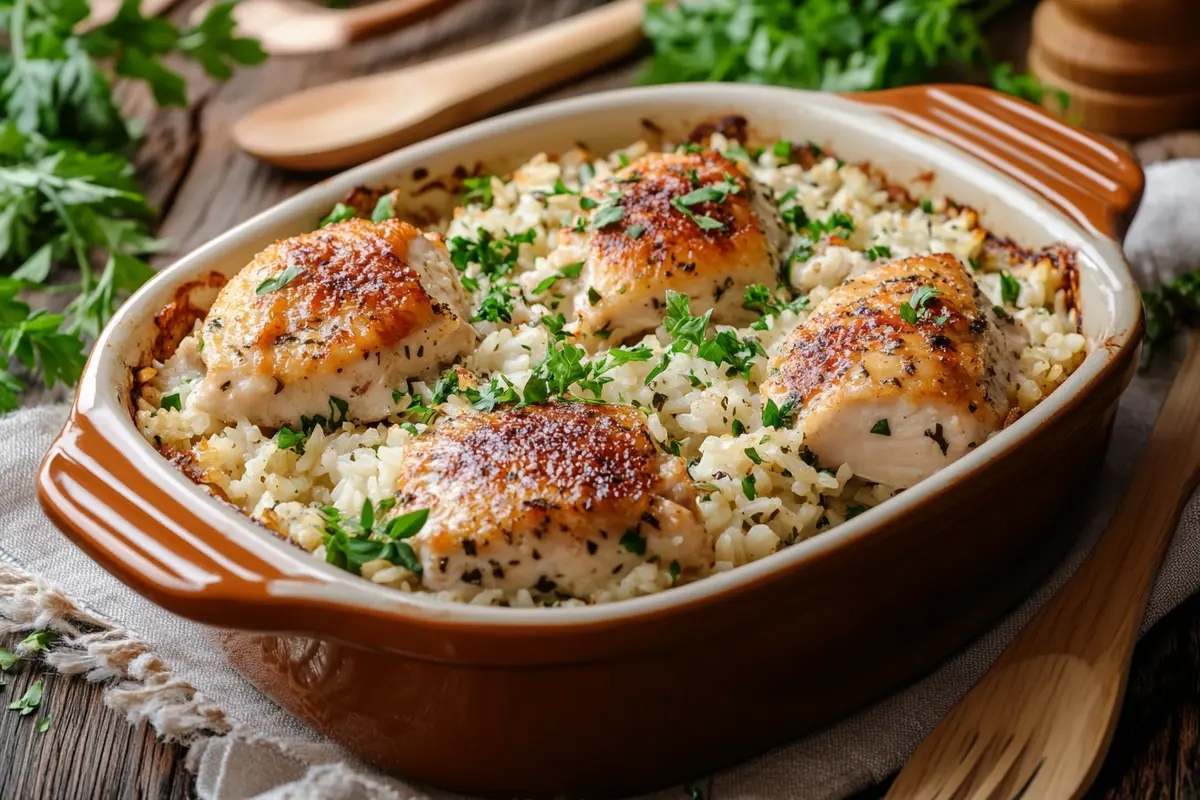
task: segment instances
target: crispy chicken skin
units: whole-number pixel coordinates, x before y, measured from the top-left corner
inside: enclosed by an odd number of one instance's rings
[[[841,284],[780,346],[769,363],[769,376],[762,388],[765,397],[795,403],[808,446],[824,466],[847,464],[862,478],[896,487],[909,487],[976,447],[1001,426],[1010,407],[1004,387],[1012,384],[1017,364],[1008,339],[1012,324],[996,313],[958,260],[951,255],[919,256],[887,263]],[[902,308],[922,286],[943,292],[915,308],[916,324],[903,319]]]
[[[568,236],[588,236],[584,281],[576,303],[583,332],[611,329],[613,342],[654,329],[661,321],[666,289],[685,293],[700,307],[714,309],[713,322],[737,325],[752,321],[758,315],[742,308],[744,287],[758,282],[773,287],[777,280],[778,254],[786,238],[770,195],[732,161],[710,150],[691,153],[654,154],[638,159],[586,194],[602,205],[591,212],[590,227],[605,204],[615,202],[624,210],[620,220],[583,234],[568,232]],[[684,207],[695,216],[707,216],[722,226],[706,230],[671,202],[703,187],[724,186],[729,182],[738,188],[720,201],[709,200]]]
[[[196,393],[195,407],[226,420],[242,418],[267,428],[298,424],[302,416],[330,415],[331,396],[346,401],[350,419],[367,421],[383,418],[395,407],[390,392],[410,378],[427,376],[473,346],[476,336],[470,324],[466,297],[442,242],[396,219],[377,224],[356,218],[278,242],[262,252],[221,290],[201,330],[206,374]],[[282,283],[289,270],[295,277],[273,290],[263,282],[272,279]]]
[[[713,545],[697,515],[696,497],[682,459],[662,453],[654,443],[639,412],[629,406],[560,402],[482,413],[467,413],[447,421],[411,443],[403,460],[394,515],[429,507],[429,519],[414,541],[421,543],[424,589],[445,590],[467,583],[513,591],[521,589],[586,599],[648,559],[655,558],[664,566],[677,560],[684,575],[702,574],[713,565]],[[645,541],[642,553],[635,538],[620,542],[629,530]]]

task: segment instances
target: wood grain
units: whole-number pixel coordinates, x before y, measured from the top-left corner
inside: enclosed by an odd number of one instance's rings
[[[194,108],[156,111],[142,87],[121,87],[122,103],[148,122],[148,133],[137,158],[139,173],[152,201],[161,208],[162,230],[174,243],[154,261],[161,267],[236,223],[311,185],[321,174],[295,175],[266,167],[237,151],[229,137],[230,125],[242,112],[289,91],[480,46],[598,4],[596,0],[465,0],[435,17],[387,37],[355,45],[352,49],[308,59],[278,58],[221,86],[187,69]],[[147,726],[132,727],[101,703],[101,687],[78,680],[47,676],[44,707],[52,716],[51,728],[42,735],[33,730],[41,714],[24,717],[0,708],[0,798],[183,798],[190,795],[190,779],[183,767],[183,748],[158,742]],[[1137,647],[1122,716],[1109,756],[1089,797],[1107,800],[1200,797],[1200,599],[1196,596],[1166,617]],[[537,101],[627,85],[636,66],[631,61],[538,97]],[[1028,5],[1007,15],[995,27],[999,55],[1018,56],[1028,36]],[[4,706],[21,695],[42,667],[26,663],[5,677],[9,685],[0,691]],[[1200,133],[1160,146],[1148,145],[1147,156],[1200,155]],[[856,800],[874,800],[887,792],[886,782],[859,795]],[[197,0],[188,0],[171,13],[177,21],[185,19]],[[0,647],[12,648],[21,637],[0,637]]]

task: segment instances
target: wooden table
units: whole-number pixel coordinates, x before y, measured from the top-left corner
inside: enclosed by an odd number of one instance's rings
[[[137,159],[143,181],[162,214],[161,233],[174,243],[157,261],[164,265],[254,214],[313,183],[319,176],[282,173],[235,150],[228,136],[231,123],[246,110],[292,90],[383,69],[504,38],[596,4],[595,0],[466,0],[436,18],[411,29],[334,54],[308,58],[274,58],[258,69],[243,71],[226,84],[216,84],[188,68],[193,105],[189,110],[155,111],[140,87],[122,87],[122,101],[138,116],[149,119],[148,134]],[[147,726],[132,727],[102,704],[100,687],[47,674],[42,712],[51,714],[52,724],[47,733],[35,733],[34,719],[0,710],[0,798],[188,797],[192,780],[183,767],[184,748],[157,741]],[[1188,601],[1159,624],[1137,648],[1131,684],[1114,746],[1092,795],[1099,798],[1194,798],[1200,779],[1200,596]],[[628,85],[636,67],[635,59],[551,93],[539,100]],[[993,36],[1002,55],[1019,57],[1027,40],[1028,6],[1003,19]],[[42,670],[26,663],[10,676],[6,697],[19,697]],[[171,14],[184,20],[195,0],[187,0]],[[882,796],[885,785],[862,793],[862,799]],[[0,646],[12,648],[20,637],[0,638]]]

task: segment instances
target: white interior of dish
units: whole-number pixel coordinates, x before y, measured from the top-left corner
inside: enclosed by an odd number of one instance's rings
[[[1116,350],[1095,343],[1125,344],[1138,320],[1141,299],[1116,243],[1084,230],[1045,200],[971,156],[892,120],[875,108],[832,95],[768,87],[701,84],[630,89],[548,104],[483,122],[415,145],[327,180],[231,230],[163,271],[124,305],[100,339],[80,387],[79,406],[98,418],[114,440],[155,482],[173,489],[190,511],[269,560],[294,559],[322,581],[276,581],[270,589],[276,594],[392,609],[399,614],[473,622],[546,625],[609,621],[695,600],[780,571],[820,550],[842,545],[925,500],[942,485],[983,467],[988,460],[1032,433],[1095,377]],[[731,114],[746,116],[756,137],[816,141],[850,162],[871,161],[895,183],[906,184],[932,170],[935,175],[926,194],[943,194],[978,209],[986,228],[1032,249],[1061,241],[1078,252],[1083,332],[1093,345],[1087,359],[1066,382],[1034,410],[980,448],[905,493],[833,529],[763,559],[666,592],[610,604],[549,610],[482,607],[442,602],[381,587],[321,563],[304,552],[277,539],[235,511],[216,502],[160,456],[138,433],[125,407],[130,381],[130,366],[144,363],[154,335],[153,316],[172,299],[178,286],[214,271],[232,275],[273,240],[310,230],[348,190],[358,185],[399,187],[410,192],[460,166],[505,173],[538,152],[559,152],[578,142],[602,154],[647,136],[643,120],[650,120],[676,141],[699,123]],[[416,197],[404,211],[441,212],[453,198],[436,190]],[[428,174],[418,181],[413,174],[420,167]]]

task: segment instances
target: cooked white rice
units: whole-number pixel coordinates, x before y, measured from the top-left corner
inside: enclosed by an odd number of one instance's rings
[[[725,376],[725,368],[688,354],[677,354],[650,387],[644,381],[672,340],[661,329],[641,340],[655,354],[649,361],[628,363],[612,370],[602,399],[642,407],[654,438],[691,461],[690,473],[701,491],[700,515],[715,544],[716,571],[729,570],[833,527],[890,497],[895,490],[854,478],[848,466],[807,464],[802,430],[763,428],[758,384],[765,376],[766,359],[756,356],[750,379]],[[975,269],[976,280],[992,302],[1001,305],[1000,269],[1008,270],[1020,285],[1019,298],[1008,308],[1029,339],[1020,357],[1020,379],[1010,390],[1015,407],[1026,412],[1057,386],[1081,363],[1087,346],[1068,298],[1062,266],[1047,256],[997,257],[975,212],[936,197],[914,202],[865,169],[824,156],[809,168],[780,162],[769,147],[753,158],[715,134],[710,146],[746,163],[755,177],[788,207],[798,203],[812,220],[844,212],[855,222],[848,246],[817,246],[812,257],[792,263],[790,279],[797,292],[809,296],[808,309],[766,317],[766,329],[739,328],[738,337],[758,339],[767,353],[844,279],[874,267],[866,251],[882,244],[894,258],[948,252]],[[193,474],[247,513],[316,556],[324,557],[321,506],[332,506],[353,518],[368,498],[373,504],[393,495],[406,445],[427,426],[410,422],[402,412],[380,423],[313,431],[301,453],[277,447],[275,434],[243,421],[230,425],[192,408],[189,390],[203,374],[195,337],[188,337],[169,360],[142,371],[135,418],[145,436],[167,452],[190,454]],[[537,322],[545,314],[564,313],[569,320],[576,280],[564,279],[534,299],[533,288],[565,265],[584,260],[585,254],[560,243],[559,232],[580,214],[578,194],[545,194],[558,181],[578,191],[584,163],[601,179],[649,148],[642,142],[600,160],[577,148],[557,158],[539,154],[504,180],[492,179],[493,204],[461,207],[445,225],[447,237],[474,237],[480,227],[499,237],[533,229],[534,242],[522,245],[514,279],[530,299],[516,299],[512,325],[477,322],[482,341],[477,351],[460,364],[483,381],[501,375],[520,389],[548,349],[548,329]],[[617,578],[609,589],[585,600],[599,602],[659,591],[675,583],[664,567],[644,564]],[[448,600],[519,605],[562,601],[465,585],[440,595]],[[420,583],[403,567],[382,561],[367,564],[361,574],[374,582],[411,591]],[[482,283],[472,299],[476,307],[488,290],[487,281],[473,265],[466,273]],[[470,406],[456,395],[441,408],[451,416]],[[162,397],[178,394],[180,408],[161,408]],[[431,388],[417,382],[410,388],[429,399]],[[753,500],[743,486],[745,477],[753,475]],[[752,462],[746,448],[754,449],[762,463]]]

